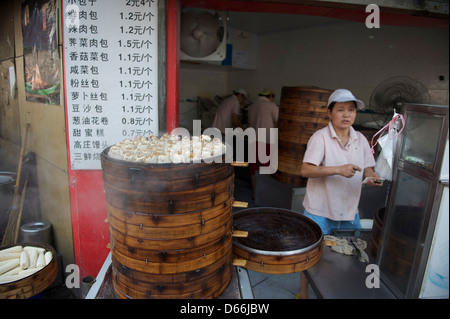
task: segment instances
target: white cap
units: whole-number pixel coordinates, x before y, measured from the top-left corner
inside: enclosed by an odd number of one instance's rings
[[[358,109],[361,110],[365,108],[364,102],[355,98],[355,96],[349,90],[345,89],[336,89],[330,96],[328,100],[328,106],[327,104],[328,108],[332,102],[345,102],[352,101],[356,102],[357,106]]]
[[[248,99],[247,92],[243,89],[239,89],[232,92],[235,94],[241,94],[247,99]]]

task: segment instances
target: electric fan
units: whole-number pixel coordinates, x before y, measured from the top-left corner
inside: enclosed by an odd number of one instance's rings
[[[203,9],[186,9],[181,13],[180,34],[180,60],[189,61],[223,61],[226,56],[226,18],[222,16],[219,12]]]
[[[427,88],[420,82],[408,76],[396,76],[387,79],[380,83],[371,94],[370,101],[370,108],[375,112],[378,122],[386,123],[391,119],[394,113],[394,108],[397,113],[400,113],[404,103],[415,103],[426,104],[430,102],[430,96]]]

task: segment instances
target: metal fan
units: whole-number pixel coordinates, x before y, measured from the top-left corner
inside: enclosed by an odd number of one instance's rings
[[[392,117],[394,110],[398,113],[400,113],[404,103],[421,103],[425,104],[430,102],[430,96],[427,88],[420,82],[408,76],[395,76],[385,80],[378,85],[372,93],[370,100],[370,108],[376,113],[376,122],[380,124],[388,122]]]
[[[181,16],[180,45],[180,59],[190,61],[221,61],[225,59],[226,55],[226,20],[218,12],[201,9],[188,9],[183,12]]]

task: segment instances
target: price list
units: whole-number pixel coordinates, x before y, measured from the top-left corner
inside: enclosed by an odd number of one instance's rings
[[[156,0],[63,0],[65,91],[67,114],[67,129],[72,170],[101,169],[100,154],[105,148],[122,140],[144,135],[158,134],[158,5]]]

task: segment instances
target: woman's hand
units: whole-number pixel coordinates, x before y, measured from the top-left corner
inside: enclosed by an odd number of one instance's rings
[[[366,183],[367,185],[372,186],[379,186],[377,187],[383,186],[383,180],[379,179],[380,178],[371,177],[369,178],[367,178]]]
[[[376,186],[380,187],[383,186],[383,180],[381,180],[379,176],[374,170],[372,167],[371,167],[364,169],[364,180],[367,185],[372,186]]]
[[[351,164],[348,164],[344,165],[337,167],[337,170],[338,174],[344,177],[349,178],[353,177],[357,171],[360,172],[361,172],[361,168],[355,165]]]

